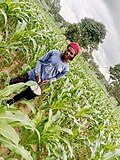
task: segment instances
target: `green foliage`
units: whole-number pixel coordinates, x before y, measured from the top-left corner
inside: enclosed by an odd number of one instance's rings
[[[7,105],[5,101],[28,86],[33,85],[33,82],[22,83],[9,86],[8,87],[6,82],[4,89],[0,91],[0,143],[1,147],[6,146],[9,152],[9,156],[5,153],[1,153],[0,158],[8,160],[13,159],[23,159],[30,160],[43,159],[47,160],[51,159],[56,160],[68,160],[78,159],[85,160],[92,159],[96,160],[100,159],[119,158],[120,138],[119,134],[120,132],[119,124],[120,124],[118,113],[114,111],[116,103],[113,99],[109,98],[105,89],[97,79],[80,56],[78,56],[74,61],[70,62],[70,70],[66,77],[62,78],[56,82],[43,87],[43,93],[38,102],[34,100],[28,101],[24,100],[12,105]],[[1,10],[0,19],[1,23],[0,38],[0,62],[4,62],[0,69],[3,71],[0,74],[3,80],[8,82],[12,75],[12,74],[17,75],[18,73],[22,73],[34,66],[39,57],[48,51],[54,48],[63,50],[67,43],[64,36],[62,34],[48,14],[46,14],[39,1],[26,0],[24,1],[10,1],[8,0],[0,5]]]
[[[2,62],[0,65],[1,69],[4,66],[11,66],[14,60],[19,62],[19,58],[20,59],[22,64],[26,62],[29,63],[32,59],[37,58],[45,52],[46,47],[48,52],[52,47],[57,48],[57,44],[58,36],[60,33],[54,23],[53,25],[51,19],[47,14],[45,16],[44,11],[44,10],[37,7],[42,5],[39,1],[39,5],[37,6],[36,3],[31,0],[26,2],[23,1],[18,1],[18,3],[13,3],[11,0],[11,4],[7,5],[7,2],[0,5],[1,9],[0,19],[1,23],[0,36],[1,34],[0,51],[0,58]],[[62,35],[60,36],[59,37],[59,42],[62,43],[63,35]],[[55,40],[57,41],[53,41],[53,36]]]
[[[108,84],[107,80],[106,80],[104,75],[99,71],[99,67],[95,61],[94,63],[94,59],[91,53],[86,51],[82,51],[82,55],[87,63],[88,63],[89,68],[96,73],[97,77],[106,88],[107,89],[109,84]]]
[[[120,64],[118,64],[113,67],[110,67],[109,71],[110,73],[110,77],[113,81],[111,83],[108,87],[108,91],[111,96],[115,97],[116,101],[117,100],[119,106],[120,104]]]
[[[25,146],[20,145],[20,139],[19,135],[16,131],[14,127],[17,126],[23,126],[27,129],[29,129],[33,131],[38,132],[36,128],[35,129],[35,125],[32,121],[27,115],[13,107],[6,108],[8,107],[4,104],[1,104],[0,113],[0,122],[1,120],[0,127],[0,142],[1,144],[6,146],[7,147],[12,151],[18,155],[20,155],[26,159],[27,160],[33,160],[32,156],[30,154],[24,147]],[[9,86],[3,89],[0,93],[0,100],[8,99],[7,98],[7,96],[21,88],[26,85],[30,85],[34,84],[33,82],[29,82],[25,84],[22,83]],[[38,135],[39,137],[39,132]]]
[[[54,1],[49,0],[45,0],[45,1],[50,8],[49,12],[50,10],[50,13],[54,14],[58,14],[60,10],[60,0],[52,0]]]
[[[103,43],[104,38],[105,40],[106,33],[106,29],[104,24],[102,24],[102,23],[90,18],[85,18],[80,20],[82,21],[79,23],[80,27],[81,37],[80,35],[80,40],[82,44],[82,47],[86,49],[89,49],[91,51],[95,49],[98,49],[98,45],[101,43]]]
[[[109,71],[110,73],[110,78],[115,81],[119,83],[120,85],[120,64],[115,65],[114,67],[110,67]]]
[[[120,104],[120,85],[119,84],[115,82],[111,82],[108,87],[107,89],[110,95],[113,96],[117,101],[119,106]]]
[[[92,52],[93,50],[97,50],[100,43],[103,43],[104,38],[105,40],[106,30],[104,23],[103,25],[102,23],[90,18],[85,18],[80,20],[82,21],[77,24],[70,24],[66,30],[65,35],[70,41],[74,41],[78,42],[81,46],[82,47],[87,50]]]
[[[66,30],[65,35],[72,43],[74,41],[79,43],[80,45],[80,26],[79,28],[78,24],[70,24]]]

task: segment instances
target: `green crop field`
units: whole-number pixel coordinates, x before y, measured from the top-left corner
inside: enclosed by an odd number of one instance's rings
[[[68,74],[56,82],[47,85],[43,87],[43,92],[42,96],[30,101],[22,100],[12,105],[8,105],[4,102],[17,93],[21,91],[26,87],[34,84],[31,82],[21,83],[9,86],[9,80],[13,77],[26,72],[34,66],[39,58],[51,49],[57,49],[63,51],[68,43],[62,32],[47,11],[47,10],[39,0],[2,0],[0,3],[0,90],[0,160],[111,160],[120,160],[120,129],[119,110],[115,108],[117,105],[114,99],[107,94],[106,90],[99,81],[94,74],[89,68],[80,54],[70,64],[70,70]]]

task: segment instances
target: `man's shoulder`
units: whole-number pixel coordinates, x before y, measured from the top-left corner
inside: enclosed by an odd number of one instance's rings
[[[51,50],[53,54],[61,54],[61,51],[53,49],[54,50]]]

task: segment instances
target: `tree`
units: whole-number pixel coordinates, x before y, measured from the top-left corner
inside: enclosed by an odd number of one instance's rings
[[[80,33],[81,31],[80,40],[81,44],[82,42],[82,47],[88,49],[92,50],[97,49],[98,49],[98,47],[99,43],[103,43],[104,38],[105,40],[106,30],[105,25],[100,22],[97,21],[93,19],[87,18],[84,19],[82,19],[80,24],[79,22],[80,28]]]
[[[45,0],[45,1],[50,8],[49,12],[53,14],[58,14],[61,8],[60,4],[60,0]]]
[[[70,24],[66,30],[65,34],[67,38],[71,41],[75,41],[79,43],[84,49],[88,49],[86,50],[93,52],[91,51],[96,50],[98,49],[98,45],[101,43],[103,43],[103,41],[105,38],[107,30],[106,29],[104,24],[102,24],[102,23],[90,18],[83,18],[85,19],[81,19],[81,22],[77,24]]]
[[[115,65],[114,67],[110,67],[109,70],[110,74],[110,78],[120,84],[120,64]]]
[[[118,64],[113,67],[110,67],[109,70],[110,74],[110,78],[113,80],[109,86],[108,91],[111,96],[114,96],[120,106],[120,64]]]
[[[74,23],[75,24],[72,24],[68,25],[67,30],[66,28],[65,34],[66,38],[70,40],[72,43],[74,41],[79,43],[80,45],[80,29],[79,25]]]
[[[113,82],[110,84],[109,85],[107,89],[109,93],[109,95],[113,96],[116,100],[117,101],[119,106],[120,106],[120,85],[118,83],[114,82]]]

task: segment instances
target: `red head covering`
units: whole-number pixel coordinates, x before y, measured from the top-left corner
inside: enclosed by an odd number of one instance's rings
[[[76,54],[76,55],[80,52],[80,48],[79,44],[75,42],[71,42],[71,43],[67,45],[70,46],[75,50]]]

